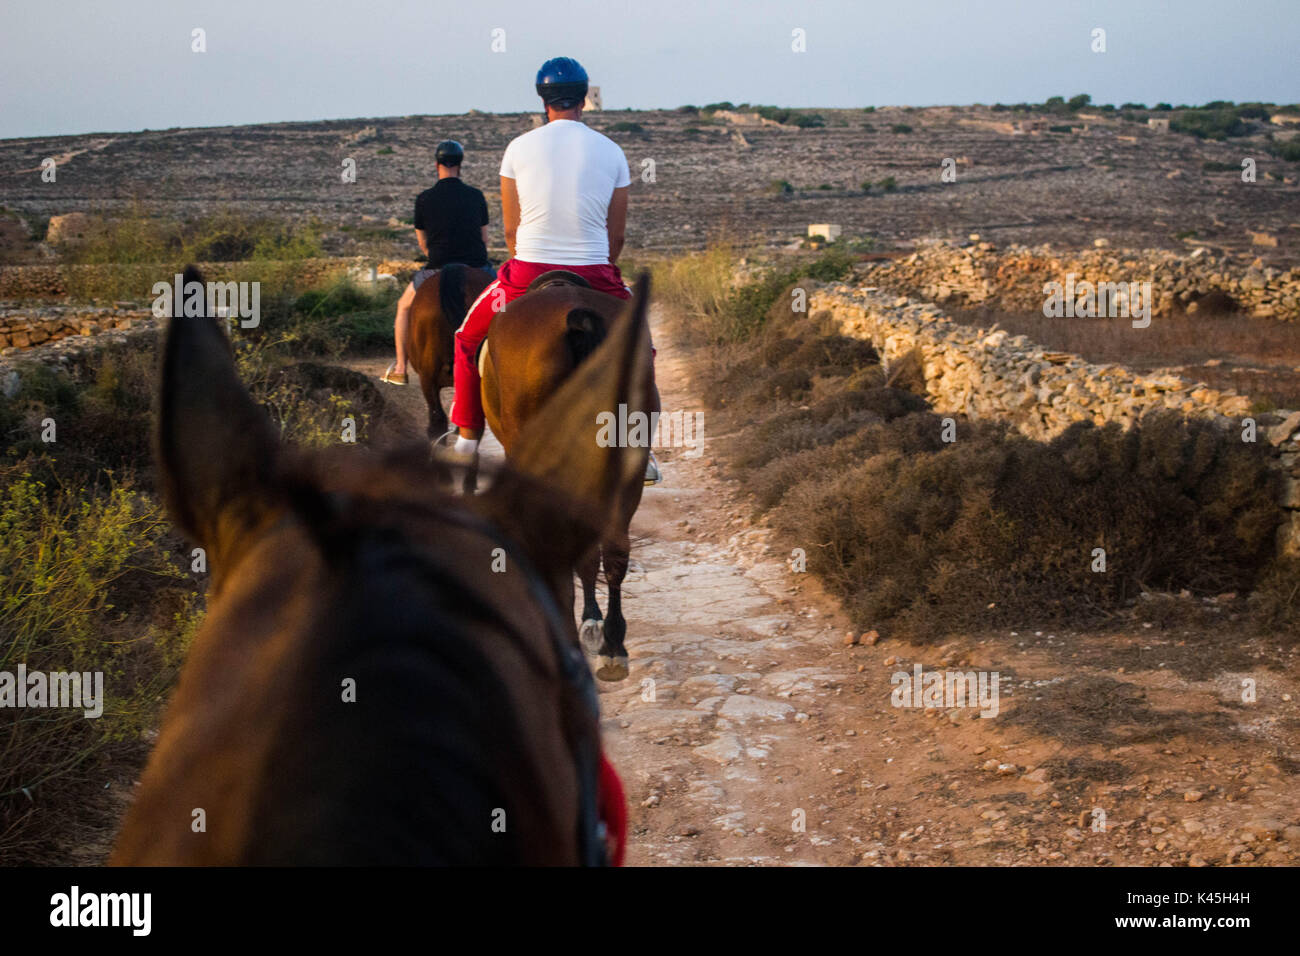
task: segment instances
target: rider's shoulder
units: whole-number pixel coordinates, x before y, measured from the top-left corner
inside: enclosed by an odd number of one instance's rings
[[[614,140],[598,130],[584,124],[583,125],[589,136],[606,149],[611,151],[615,151],[622,155],[622,147]]]

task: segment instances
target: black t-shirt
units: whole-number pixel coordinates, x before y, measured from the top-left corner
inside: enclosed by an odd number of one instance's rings
[[[486,248],[481,236],[481,227],[488,224],[489,218],[485,197],[481,191],[465,184],[457,177],[448,177],[439,180],[434,186],[420,193],[415,202],[414,226],[426,233],[428,251],[428,267],[437,268],[448,263],[457,262],[480,268],[488,264]]]

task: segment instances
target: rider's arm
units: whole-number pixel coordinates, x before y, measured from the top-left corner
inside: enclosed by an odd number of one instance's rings
[[[516,180],[502,175],[500,179],[503,224],[505,241],[507,248],[508,254],[512,259],[515,254],[515,246],[516,234],[520,219],[520,204]]]
[[[627,215],[629,186],[615,188],[607,211],[607,228],[609,240],[609,261],[615,264],[624,246]]]
[[[429,254],[428,245],[427,233],[422,229],[417,228],[415,231],[418,243],[422,253],[426,256]]]

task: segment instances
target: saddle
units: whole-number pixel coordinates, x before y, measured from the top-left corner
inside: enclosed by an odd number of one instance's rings
[[[563,269],[553,269],[539,275],[528,286],[526,292],[532,292],[554,286],[567,286],[591,289],[590,282],[578,273]],[[484,374],[488,352],[488,341],[486,336],[477,351],[476,363],[481,378]]]
[[[565,285],[583,288],[591,288],[590,282],[578,274],[564,269],[554,269],[541,274],[531,282],[527,288],[528,293],[553,286]]]

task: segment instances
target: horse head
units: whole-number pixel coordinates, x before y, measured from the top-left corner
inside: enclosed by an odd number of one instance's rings
[[[578,654],[572,615],[572,567],[616,521],[618,491],[643,462],[638,449],[598,446],[596,416],[642,393],[649,349],[644,278],[630,315],[542,412],[486,494],[468,500],[445,493],[447,467],[428,460],[427,448],[372,457],[359,447],[309,454],[281,447],[266,416],[240,383],[227,337],[214,318],[172,318],[163,348],[156,447],[160,489],[176,525],[205,552],[212,572],[207,618],[196,636],[112,858],[118,864],[595,863],[591,791],[599,735],[589,675]],[[191,267],[184,281],[203,282]]]

